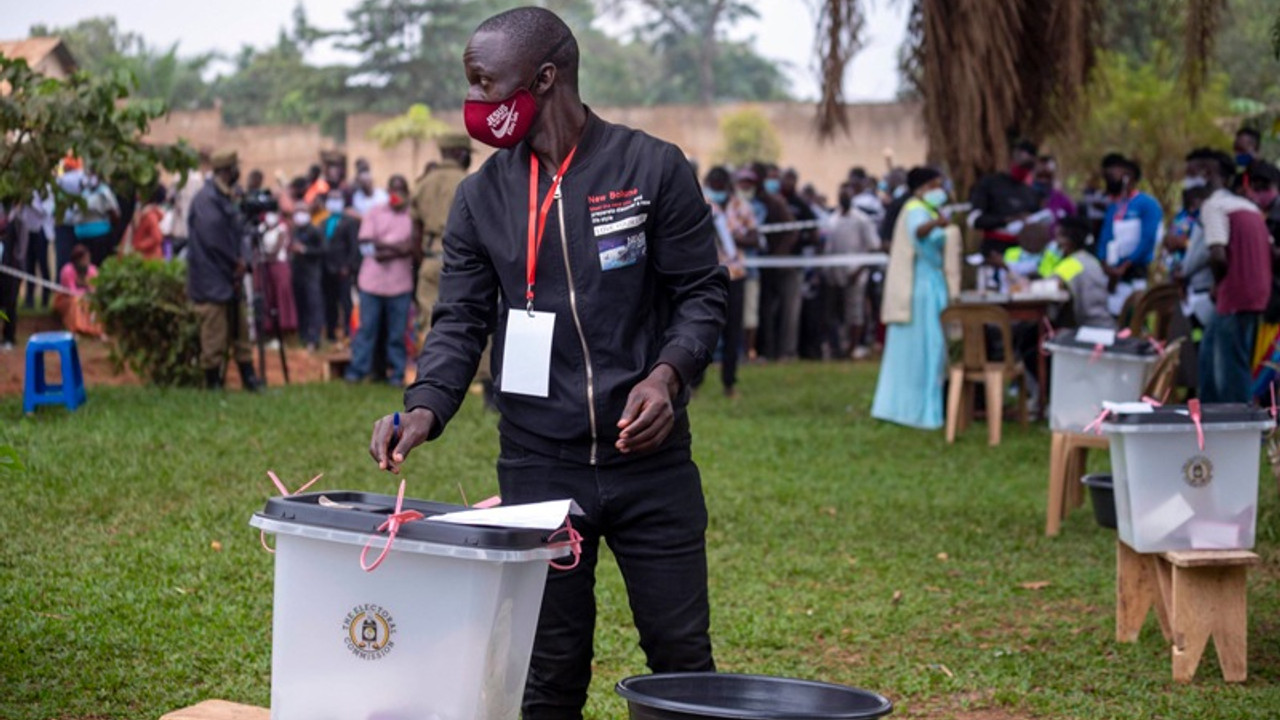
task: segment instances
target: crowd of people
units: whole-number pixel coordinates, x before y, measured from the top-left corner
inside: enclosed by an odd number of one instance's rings
[[[1270,254],[1280,231],[1280,169],[1259,156],[1260,134],[1246,127],[1237,134],[1233,153],[1202,148],[1188,154],[1181,209],[1168,214],[1158,199],[1142,189],[1142,169],[1134,159],[1115,152],[1102,158],[1095,179],[1076,200],[1064,192],[1055,159],[1025,140],[1010,148],[1010,169],[979,178],[966,206],[950,205],[949,181],[935,168],[889,169],[881,178],[854,166],[837,189],[834,204],[793,170],[766,163],[712,167],[702,176],[702,190],[713,213],[719,257],[729,274],[727,323],[718,349],[724,393],[735,397],[740,362],[784,362],[795,359],[867,358],[883,346],[884,361],[873,416],[925,429],[942,425],[941,376],[947,348],[937,317],[955,291],[943,273],[946,227],[966,228],[976,237],[979,289],[1014,291],[1035,280],[1054,279],[1072,298],[1055,319],[1055,325],[1114,326],[1131,295],[1161,281],[1178,283],[1200,353],[1198,395],[1206,401],[1246,401],[1266,394],[1280,356],[1280,292],[1274,292]],[[94,337],[102,334],[84,299],[103,260],[118,253],[189,262],[189,296],[200,318],[206,384],[220,387],[229,364],[237,365],[248,388],[260,384],[251,362],[250,341],[260,332],[270,346],[293,334],[305,349],[351,349],[346,379],[403,383],[407,364],[425,339],[439,286],[445,225],[453,195],[470,166],[471,140],[464,134],[441,137],[440,155],[413,184],[395,174],[379,185],[367,160],[356,160],[351,179],[344,160],[317,164],[291,180],[277,171],[273,188],[258,169],[241,178],[236,154],[201,152],[199,168],[171,187],[112,187],[77,157],[66,157],[55,182],[84,201],[71,209],[56,208],[50,192],[4,214],[18,241],[4,262],[66,289],[64,293],[27,282],[25,307],[54,306],[68,329]],[[876,264],[815,266],[808,258],[891,252],[888,270]],[[1029,363],[1039,351],[1037,328],[1015,328],[1015,352]],[[478,376],[491,394],[487,356]],[[7,349],[14,342],[12,321],[2,337]]]
[[[946,212],[948,196],[941,173],[928,167],[910,171],[899,223],[881,227],[881,238],[890,242],[891,257],[883,291],[882,321],[889,327],[872,416],[910,426],[931,429],[942,427],[942,394],[947,353],[939,315],[956,290],[948,291],[943,274],[943,228],[965,225],[981,238],[976,255],[978,290],[1003,293],[1034,288],[1037,281],[1052,281],[1047,290],[1068,292],[1070,299],[1052,315],[1056,327],[1086,326],[1113,329],[1129,321],[1134,295],[1164,282],[1178,288],[1187,338],[1196,347],[1197,373],[1190,391],[1206,403],[1268,401],[1280,357],[1280,283],[1274,269],[1280,258],[1280,169],[1260,156],[1260,133],[1246,126],[1237,133],[1232,150],[1199,147],[1186,154],[1181,209],[1170,218],[1161,201],[1141,188],[1142,168],[1136,160],[1115,152],[1101,159],[1096,180],[1076,203],[1060,187],[1054,157],[1039,154],[1033,143],[1023,141],[1012,147],[1010,170],[983,176],[973,188],[966,216]],[[1040,349],[1040,328],[1015,323],[1012,349],[988,341],[990,356],[1014,351],[1029,368]]]
[[[261,385],[252,363],[251,342],[259,333],[270,347],[293,337],[311,353],[323,347],[350,351],[349,382],[371,377],[402,385],[409,356],[424,340],[439,281],[441,237],[453,193],[470,163],[471,141],[465,134],[440,137],[441,161],[430,163],[413,188],[405,177],[393,174],[380,188],[367,161],[357,160],[350,180],[344,160],[335,157],[290,180],[279,172],[271,189],[261,171],[252,169],[241,182],[239,160],[234,152],[200,151],[199,166],[184,178],[146,190],[104,182],[81,157],[69,156],[61,162],[56,182],[65,193],[83,202],[58,208],[52,192],[34,195],[32,201],[3,214],[4,228],[15,239],[4,261],[35,280],[25,284],[25,308],[55,308],[68,330],[99,338],[103,331],[90,313],[87,297],[102,261],[121,253],[156,261],[185,260],[188,268],[187,292],[201,324],[201,363],[209,387],[221,387],[230,363],[239,367],[246,388]],[[12,350],[15,324],[5,322],[4,349]],[[8,277],[4,285],[18,301],[18,280]]]

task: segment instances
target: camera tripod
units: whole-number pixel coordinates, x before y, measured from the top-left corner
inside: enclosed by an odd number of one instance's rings
[[[278,308],[275,301],[276,294],[275,281],[270,272],[268,259],[263,247],[263,235],[258,222],[252,222],[249,231],[251,245],[253,256],[251,272],[254,277],[261,279],[261,292],[254,292],[251,306],[254,316],[254,323],[260,376],[265,386],[267,374],[265,333],[267,321],[270,321],[278,348],[284,381],[286,385],[290,384],[288,364]]]

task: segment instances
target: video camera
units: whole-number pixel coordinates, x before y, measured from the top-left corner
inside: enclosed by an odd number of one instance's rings
[[[262,189],[247,193],[240,200],[239,207],[244,216],[257,219],[270,212],[278,212],[279,206],[277,201],[270,191],[266,189]]]

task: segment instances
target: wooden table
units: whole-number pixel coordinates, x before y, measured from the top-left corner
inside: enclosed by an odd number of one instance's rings
[[[993,305],[1003,308],[1013,321],[1033,322],[1037,328],[1038,347],[1042,348],[1048,336],[1046,321],[1049,315],[1050,309],[1069,301],[1071,295],[1065,291],[1049,294],[1011,293],[996,293],[981,291],[962,291],[956,301],[957,305]],[[1049,399],[1049,382],[1047,360],[1044,352],[1038,352],[1035,374],[1039,388],[1039,403],[1036,415],[1038,420],[1044,418]],[[1006,348],[1005,352],[1014,352],[1014,348]]]

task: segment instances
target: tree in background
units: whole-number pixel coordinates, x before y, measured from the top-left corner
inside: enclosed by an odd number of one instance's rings
[[[849,130],[843,91],[845,70],[862,46],[862,32],[866,22],[860,0],[820,0],[815,47],[819,62],[819,78],[822,91],[818,105],[817,128],[821,138],[831,138],[838,128],[847,134]]]
[[[720,121],[721,145],[716,154],[715,161],[737,167],[741,167],[756,161],[776,164],[781,154],[781,144],[776,130],[767,117],[757,108],[744,108],[733,112],[725,114]]]
[[[416,169],[421,167],[419,162],[421,145],[443,133],[448,132],[450,128],[448,124],[432,116],[430,109],[426,105],[419,103],[411,106],[407,112],[371,127],[368,132],[368,137],[385,149],[393,148],[406,141],[411,143],[412,162],[411,167]]]
[[[210,53],[189,57],[179,57],[177,42],[164,51],[148,45],[140,35],[120,31],[114,16],[89,17],[67,27],[33,26],[29,33],[35,37],[57,36],[64,41],[81,68],[92,74],[122,71],[132,74],[135,85],[131,93],[133,97],[161,100],[170,108],[191,109],[207,106],[211,101],[209,88],[203,77],[216,56]]]
[[[628,9],[641,8],[643,20],[637,30],[637,38],[652,48],[654,54],[662,59],[661,74],[654,78],[657,102],[694,102],[707,106],[721,99],[769,100],[786,98],[785,82],[775,63],[763,60],[747,44],[727,42],[722,37],[724,31],[741,20],[759,16],[746,0],[599,0],[601,7],[615,13]]]
[[[52,187],[64,207],[73,202],[52,180],[62,159],[68,152],[87,159],[95,171],[104,177],[130,181],[142,188],[156,183],[159,168],[184,174],[196,165],[196,152],[184,144],[169,146],[149,145],[141,142],[152,121],[168,112],[162,101],[129,99],[134,80],[126,71],[115,71],[94,75],[82,70],[65,79],[49,78],[34,73],[25,61],[0,57],[0,84],[9,90],[0,100],[0,204],[7,206],[30,201],[32,194]]]
[[[1177,185],[1185,171],[1184,156],[1194,147],[1229,147],[1232,139],[1219,125],[1219,119],[1229,114],[1226,77],[1220,73],[1211,76],[1203,87],[1196,102],[1191,101],[1177,79],[1175,53],[1158,45],[1147,62],[1136,61],[1123,53],[1105,51],[1099,54],[1097,70],[1085,101],[1089,110],[1077,123],[1050,140],[1053,150],[1066,174],[1078,178],[1089,177],[1099,172],[1099,160],[1109,152],[1120,151],[1138,161],[1142,167],[1144,180],[1154,195],[1170,208],[1180,204]]]

